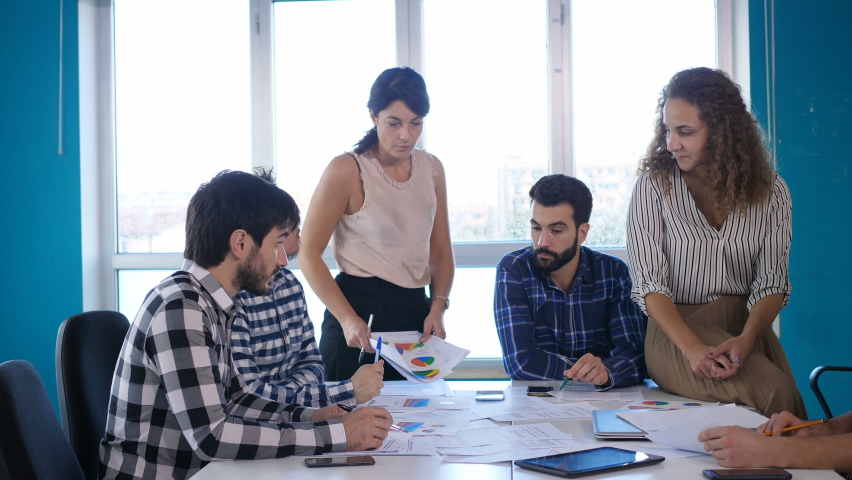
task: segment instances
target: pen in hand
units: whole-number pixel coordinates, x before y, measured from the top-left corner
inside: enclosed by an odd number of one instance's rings
[[[373,319],[373,314],[370,314],[369,319],[367,325],[368,333],[367,331],[368,339],[371,333],[371,327]],[[364,348],[363,347],[360,351],[359,356],[359,364],[363,363],[363,360],[365,352]]]
[[[339,403],[335,405],[339,406],[338,407],[346,412],[351,412],[353,411],[355,407],[352,407],[342,404]],[[402,428],[395,424],[392,424],[390,427],[391,430],[397,431],[405,433],[411,433],[407,430]]]
[[[782,430],[782,433],[798,430],[799,429],[817,425],[824,423],[828,421],[828,419],[820,419],[822,420],[817,420],[805,423],[798,425],[787,427]],[[771,431],[767,431],[763,433],[766,436],[771,436],[773,432]]]
[[[559,354],[555,354],[558,358],[564,361],[568,365],[569,369],[573,367],[575,363],[568,358],[563,355]],[[569,380],[572,380],[568,377],[565,377],[562,382],[558,390],[561,391],[566,385]]]
[[[382,342],[382,338],[380,335],[377,340],[376,354],[375,355],[374,364],[377,364],[381,356]]]

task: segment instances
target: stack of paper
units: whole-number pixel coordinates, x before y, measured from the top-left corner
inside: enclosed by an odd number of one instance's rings
[[[661,445],[702,453],[706,453],[702,443],[698,441],[698,435],[703,431],[709,428],[721,426],[735,425],[747,428],[754,428],[766,422],[767,418],[750,410],[732,405],[727,406],[661,411],[631,411],[619,412],[618,416],[648,433],[647,438]]]
[[[435,336],[430,337],[425,343],[420,343],[421,333],[413,332],[373,332],[370,341],[373,348],[377,347],[377,338],[382,337],[381,357],[399,371],[403,376],[412,381],[423,383],[431,382],[444,378],[452,372],[452,368],[457,365],[471,352],[455,346]]]

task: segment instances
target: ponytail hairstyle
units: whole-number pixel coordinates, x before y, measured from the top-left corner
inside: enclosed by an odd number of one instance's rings
[[[425,83],[421,75],[409,67],[395,67],[383,71],[377,78],[371,87],[369,100],[367,106],[376,116],[393,102],[400,100],[404,102],[410,110],[419,116],[424,117],[429,113],[430,103]],[[355,153],[362,154],[375,145],[378,141],[377,127],[373,126],[356,145]]]

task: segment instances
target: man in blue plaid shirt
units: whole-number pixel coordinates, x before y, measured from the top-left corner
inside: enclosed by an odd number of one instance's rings
[[[350,380],[328,384],[324,383],[324,367],[314,334],[314,328],[308,313],[302,285],[291,271],[283,267],[297,255],[299,247],[299,228],[295,228],[284,244],[287,257],[273,279],[272,286],[266,295],[256,295],[248,291],[241,291],[234,300],[241,306],[233,326],[231,339],[234,362],[248,387],[259,396],[283,403],[294,403],[306,406],[321,407],[339,403],[348,405],[363,404],[379,394],[383,385],[383,363],[361,366]]]
[[[556,174],[542,177],[530,190],[532,246],[509,253],[498,264],[495,292],[494,313],[506,370],[513,379],[546,380],[569,378],[588,382],[602,389],[626,386],[641,382],[646,377],[644,342],[647,319],[630,299],[631,283],[627,266],[622,260],[582,247],[590,228],[589,222],[592,206],[592,195],[584,183],[572,177]]]
[[[200,187],[189,203],[186,224],[185,268],[164,279],[148,294],[127,335],[116,366],[109,405],[105,437],[101,443],[100,479],[190,478],[211,460],[275,458],[294,454],[311,455],[334,451],[363,450],[381,446],[393,420],[387,411],[379,408],[360,408],[348,414],[336,406],[314,409],[276,402],[260,397],[246,387],[231,358],[230,331],[238,308],[232,300],[241,288],[263,295],[286,253],[279,257],[285,238],[298,224],[297,209],[291,197],[270,182],[249,173],[224,171]]]

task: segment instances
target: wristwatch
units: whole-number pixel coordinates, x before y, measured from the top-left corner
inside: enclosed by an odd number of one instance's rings
[[[438,299],[442,300],[445,304],[445,310],[449,309],[450,307],[450,301],[448,297],[446,296],[437,295],[433,295],[432,298],[434,299]]]

